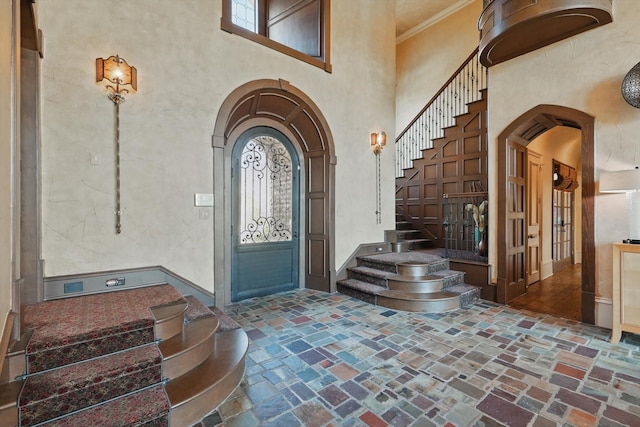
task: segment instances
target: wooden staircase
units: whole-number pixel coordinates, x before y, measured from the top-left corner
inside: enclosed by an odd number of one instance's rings
[[[386,307],[396,310],[432,313],[438,313],[458,309],[474,302],[480,298],[480,287],[464,284],[464,273],[450,270],[448,260],[424,251],[407,251],[409,252],[383,253],[358,257],[358,265],[347,269],[348,278],[337,282],[337,288],[339,292],[359,299],[369,303]]]
[[[230,319],[220,323],[218,316],[225,316],[219,312],[215,315],[194,297],[186,296],[184,302],[151,309],[155,319],[155,333],[159,342],[157,346],[162,357],[162,381],[155,386],[121,396],[105,398],[105,402],[69,413],[50,421],[39,421],[37,425],[58,426],[87,425],[88,420],[95,420],[99,413],[119,414],[126,418],[131,411],[127,406],[127,397],[136,393],[148,393],[148,397],[138,398],[138,402],[157,398],[158,394],[169,399],[168,421],[171,426],[189,426],[198,422],[227,398],[239,384],[244,374],[245,358],[248,347],[248,337],[241,328],[221,328],[222,324],[236,324]],[[20,339],[11,345],[5,364],[8,371],[3,377],[11,380],[0,384],[0,426],[19,426],[19,408],[17,402],[25,380],[21,377],[27,370],[25,353],[32,331],[27,331]],[[138,425],[125,419],[121,420],[109,419],[109,425]],[[81,362],[90,367],[92,360]],[[104,360],[111,354],[100,358]]]

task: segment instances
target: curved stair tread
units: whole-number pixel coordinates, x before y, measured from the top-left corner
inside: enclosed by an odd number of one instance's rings
[[[187,309],[188,304],[185,299],[183,301],[172,304],[155,307],[151,307],[150,310],[155,320],[155,333],[157,338],[161,340],[165,340],[177,335],[182,331],[182,327],[184,320],[184,314]]]
[[[409,301],[436,301],[451,300],[459,298],[458,294],[452,292],[442,291],[430,293],[411,293],[399,291],[389,290],[384,290],[386,291],[379,292],[378,295],[383,297]]]
[[[387,288],[374,284],[366,282],[361,281],[356,279],[342,279],[338,283],[343,286],[361,291],[372,294],[377,294],[378,292],[386,290]]]
[[[164,341],[160,342],[158,346],[164,359],[170,358],[186,351],[213,335],[217,331],[219,324],[217,317],[208,317],[193,321],[184,325],[182,334],[173,337]]]
[[[214,336],[219,326],[219,322],[216,316],[209,317],[198,319],[184,325],[182,333],[164,341],[160,342],[158,346],[163,358],[163,373],[164,377],[169,379],[178,377],[194,367],[202,363],[211,353],[213,346]]]
[[[420,276],[413,276],[397,275],[387,278],[390,280],[401,282],[407,282],[411,283],[416,282],[423,282],[442,281],[443,279],[442,277],[434,275]]]
[[[235,329],[215,334],[214,344],[210,355],[203,363],[181,376],[170,381],[166,385],[166,390],[171,406],[171,425],[191,425],[197,422],[214,408],[224,401],[238,385],[244,375],[245,359],[248,349],[248,337],[242,329]]]
[[[388,277],[396,275],[396,273],[373,268],[364,266],[358,266],[356,267],[348,267],[349,270],[370,276],[383,279],[387,279]]]
[[[398,266],[417,267],[427,266],[428,264],[427,262],[413,261],[405,261],[397,264]]]

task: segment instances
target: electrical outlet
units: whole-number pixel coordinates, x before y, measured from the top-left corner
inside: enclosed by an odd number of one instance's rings
[[[200,210],[199,208],[199,217],[201,220],[205,220],[209,219],[209,210],[205,208],[201,208]]]

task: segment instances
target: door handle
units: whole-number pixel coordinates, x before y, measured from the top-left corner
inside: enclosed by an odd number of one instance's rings
[[[529,237],[527,238],[532,239],[537,237],[537,235],[533,234],[531,234],[527,236]]]

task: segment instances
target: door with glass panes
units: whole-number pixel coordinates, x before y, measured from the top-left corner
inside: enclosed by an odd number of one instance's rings
[[[252,128],[242,134],[234,146],[232,157],[232,192],[233,196],[232,219],[232,263],[231,300],[235,301],[294,289],[298,287],[299,276],[299,160],[293,145],[282,133],[267,127]]]
[[[553,262],[553,269],[554,273],[559,271],[567,267],[573,263],[573,210],[574,192],[562,191],[553,189],[553,231],[552,236],[553,242],[552,246]]]

